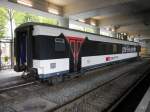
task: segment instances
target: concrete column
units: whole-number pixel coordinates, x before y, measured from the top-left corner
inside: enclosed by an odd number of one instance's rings
[[[114,37],[117,38],[118,30],[120,27],[121,26],[115,26],[113,27],[114,31]]]
[[[69,28],[69,18],[67,17],[63,17],[59,19],[59,26],[66,27],[64,28]]]
[[[117,35],[118,33],[115,29],[114,33],[114,37],[117,38],[118,38]]]
[[[100,21],[99,20],[95,20],[96,26],[96,34],[99,34],[100,36]]]
[[[101,35],[100,34],[100,27],[95,27],[94,29],[94,33]]]

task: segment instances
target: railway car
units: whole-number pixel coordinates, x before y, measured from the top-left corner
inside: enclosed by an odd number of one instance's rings
[[[16,60],[16,64],[14,70],[18,72],[23,71],[28,75],[33,75],[41,79],[48,79],[52,77],[62,76],[66,74],[81,72],[93,68],[120,61],[125,60],[134,59],[139,56],[140,48],[139,44],[134,42],[126,41],[117,39],[105,36],[74,30],[46,24],[38,23],[33,23],[31,22],[23,24],[16,28],[15,33],[15,42],[14,47]]]

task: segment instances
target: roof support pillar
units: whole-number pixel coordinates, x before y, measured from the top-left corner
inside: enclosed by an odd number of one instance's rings
[[[100,27],[97,27],[97,25],[94,29],[94,33],[99,34],[100,34]]]
[[[69,18],[67,17],[63,17],[59,19],[59,26],[66,27],[64,28],[69,28]]]

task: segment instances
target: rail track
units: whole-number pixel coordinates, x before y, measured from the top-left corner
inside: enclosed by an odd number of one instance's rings
[[[4,92],[6,92],[13,89],[18,89],[18,88],[27,86],[39,83],[39,81],[34,81],[36,80],[32,81],[25,81],[21,83],[18,83],[14,84],[4,87],[0,88],[0,94]]]
[[[139,77],[139,80],[132,85],[134,86],[132,86],[127,90],[123,93],[123,95],[114,102],[113,101],[113,105],[112,105],[107,109],[104,111],[109,112],[131,112],[135,111],[135,110],[138,105],[140,101],[144,95],[147,89],[149,88],[150,84],[150,75],[149,77],[150,70],[148,69],[143,73],[143,77],[142,75],[140,79]],[[148,67],[149,69],[150,67],[150,66]]]
[[[68,101],[65,103],[61,105],[59,105],[52,109],[50,112],[65,112],[65,108],[70,107],[70,105],[74,105],[72,104],[79,101],[79,100],[83,100],[85,96],[86,97],[87,96],[98,89],[116,80],[121,78],[122,77],[126,75],[134,72],[138,70],[136,69],[138,68],[142,65],[139,65],[138,67],[134,69],[130,71],[125,72],[110,80],[94,88],[89,91],[85,92],[87,93],[82,94],[79,96],[69,101]],[[111,112],[110,110],[105,111],[107,110],[103,111],[106,112],[108,111]]]

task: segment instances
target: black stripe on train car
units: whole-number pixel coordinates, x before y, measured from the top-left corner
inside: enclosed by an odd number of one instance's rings
[[[86,38],[82,46],[81,51],[81,55],[82,57],[87,56],[91,56],[104,55],[115,54],[119,54],[123,53],[122,48],[124,46],[128,46],[132,47],[130,46],[134,47],[134,45],[117,44],[115,43],[101,42],[103,41],[99,42],[101,41],[95,41],[87,39]],[[116,46],[116,50],[114,50],[114,46]],[[134,52],[137,52],[137,48],[136,46],[136,51]],[[130,52],[124,52],[127,53],[132,53]]]
[[[58,36],[49,36],[41,35],[33,36],[34,41],[32,42],[34,42],[33,45],[33,58],[36,59],[42,60],[51,59],[69,58],[69,51],[70,53],[69,48],[70,50],[69,46],[68,42],[67,42],[62,34]],[[59,38],[62,38],[64,41],[64,43],[61,43],[59,44],[54,40]]]

